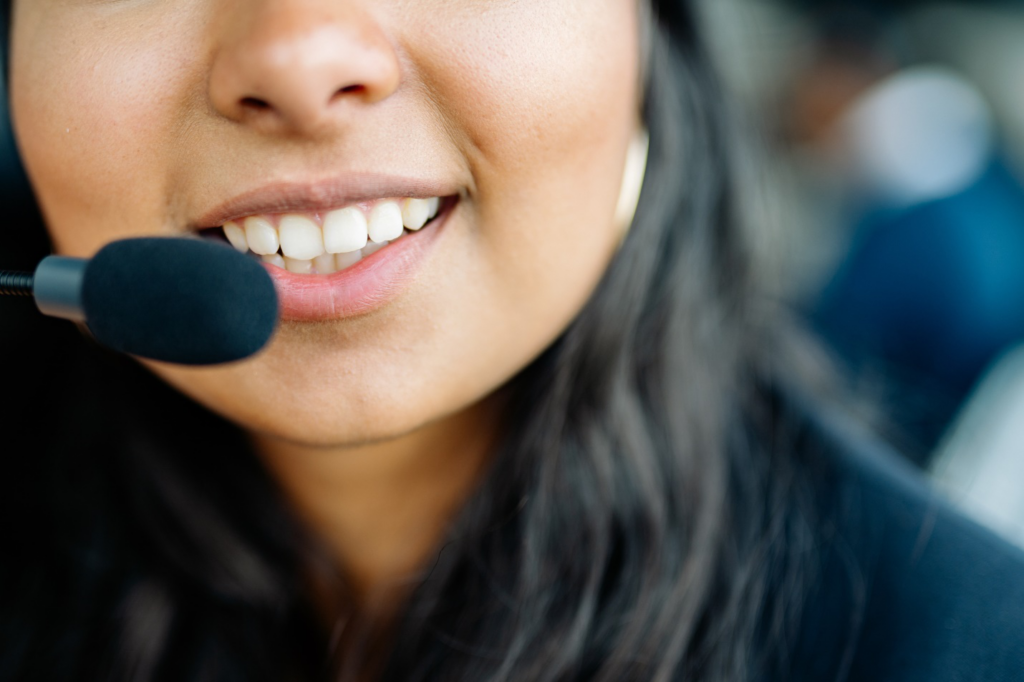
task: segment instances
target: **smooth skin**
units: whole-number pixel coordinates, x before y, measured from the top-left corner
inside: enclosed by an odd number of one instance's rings
[[[12,29],[10,98],[16,139],[58,252],[87,257],[112,240],[131,236],[180,234],[194,228],[200,216],[230,197],[272,182],[307,182],[359,171],[428,179],[450,186],[461,199],[408,289],[386,306],[357,318],[315,323],[285,322],[269,348],[255,359],[224,367],[197,369],[147,363],[153,371],[183,392],[244,428],[300,514],[330,547],[366,608],[386,614],[411,576],[424,565],[452,516],[474,488],[501,433],[502,387],[557,337],[581,309],[613,256],[620,236],[613,219],[628,146],[638,126],[639,57],[637,0],[15,0]]]

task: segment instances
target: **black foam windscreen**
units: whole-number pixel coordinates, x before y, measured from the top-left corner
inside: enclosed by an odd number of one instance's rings
[[[116,241],[104,247],[91,259],[85,271],[82,296],[87,325],[97,341],[117,351],[156,360],[189,365],[211,365],[239,360],[258,352],[272,336],[278,319],[278,301],[271,277],[260,263],[221,243],[197,239],[167,238],[141,238]]]

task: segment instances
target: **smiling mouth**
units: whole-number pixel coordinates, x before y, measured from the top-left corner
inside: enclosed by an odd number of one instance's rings
[[[326,211],[252,215],[227,222],[219,227],[202,230],[203,236],[226,240],[239,251],[260,259],[265,263],[302,275],[327,275],[347,269],[406,235],[418,231],[441,215],[452,201],[441,197],[384,199],[353,204]]]

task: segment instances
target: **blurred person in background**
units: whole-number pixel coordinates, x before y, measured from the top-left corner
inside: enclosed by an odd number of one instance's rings
[[[797,143],[814,149],[821,169],[839,177],[842,225],[848,247],[822,292],[809,297],[812,321],[860,377],[870,377],[885,400],[886,414],[906,438],[907,452],[918,464],[926,466],[987,367],[1024,338],[1024,197],[1011,154],[988,100],[971,78],[957,71],[955,43],[969,44],[973,22],[949,15],[937,34],[934,16],[956,6],[922,2],[820,2],[806,9],[816,28],[817,44],[811,60],[794,74],[790,129]]]
[[[36,374],[5,407],[0,576],[0,679],[25,680],[1012,680],[1024,666],[1024,555],[947,509],[917,475],[859,429],[819,376],[809,345],[757,294],[748,232],[737,209],[746,187],[736,165],[740,144],[702,45],[703,31],[689,2],[614,0],[505,3],[293,0],[112,3],[16,0],[9,9],[9,96],[17,142],[54,249],[86,257],[111,240],[137,235],[206,236],[261,254],[278,283],[285,315],[271,348],[252,360],[202,371],[117,357],[84,343],[70,327],[5,304],[5,350]],[[368,212],[370,233],[396,200],[428,212],[345,262],[281,243],[284,219],[323,240],[326,216]],[[347,278],[378,288],[358,305],[326,306],[295,294]],[[11,223],[7,253],[35,259],[47,249],[42,225]]]

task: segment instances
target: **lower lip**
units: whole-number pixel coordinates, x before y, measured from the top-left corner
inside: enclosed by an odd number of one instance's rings
[[[436,219],[418,231],[406,234],[399,239],[342,271],[328,275],[299,275],[276,266],[264,265],[272,276],[278,295],[282,321],[314,321],[335,320],[366,314],[385,306],[401,294],[411,283],[444,224],[455,209],[455,205],[449,204]]]

